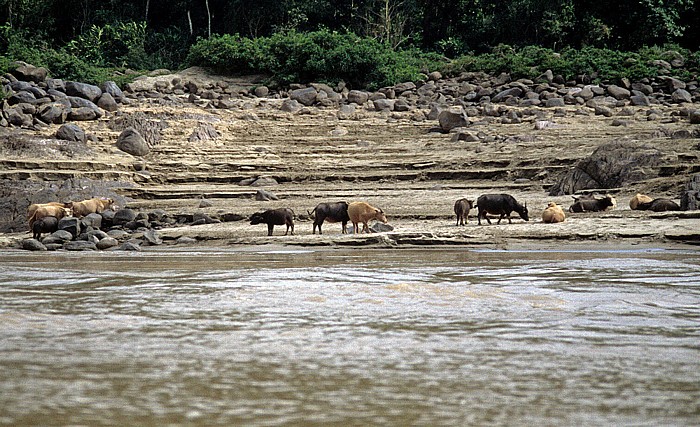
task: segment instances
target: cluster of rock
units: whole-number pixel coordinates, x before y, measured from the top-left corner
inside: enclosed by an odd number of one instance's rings
[[[78,121],[95,120],[103,116],[103,110],[112,112],[118,110],[118,103],[124,99],[123,93],[116,83],[111,81],[104,82],[100,87],[85,83],[48,78],[48,72],[45,68],[19,62],[11,72],[0,77],[6,97],[2,105],[2,117],[0,117],[0,126],[14,126],[39,129],[49,124],[62,124],[68,121]]]
[[[101,213],[92,213],[82,218],[70,217],[63,218],[58,221],[57,230],[45,236],[40,240],[32,238],[23,240],[21,244],[22,249],[37,251],[55,250],[84,251],[109,250],[138,251],[144,246],[160,245],[164,243],[157,230],[167,227],[171,227],[219,223],[223,221],[238,221],[246,218],[237,214],[223,214],[218,218],[213,218],[203,213],[185,214],[178,214],[174,215],[160,209],[149,212],[138,212],[129,208],[123,208],[115,211],[107,210]],[[195,241],[187,237],[181,237],[174,242],[175,244],[193,243]]]
[[[700,210],[700,174],[696,174],[690,179],[686,185],[684,190],[681,196],[681,202],[680,206],[682,210]]]
[[[396,112],[410,112],[415,120],[438,119],[444,131],[470,124],[470,118],[479,116],[500,117],[503,123],[519,123],[523,113],[509,107],[528,107],[561,108],[567,106],[587,107],[596,114],[611,117],[617,107],[641,106],[650,107],[646,120],[658,120],[662,115],[654,110],[654,106],[683,106],[700,101],[700,87],[696,80],[685,82],[674,77],[662,76],[633,83],[623,78],[619,84],[591,84],[589,78],[583,76],[568,82],[548,71],[535,80],[525,79],[514,80],[506,73],[494,76],[479,72],[468,72],[454,78],[445,78],[438,72],[431,72],[424,81],[402,83],[375,91],[351,90],[342,82],[333,88],[327,84],[291,85],[287,90],[273,91],[264,85],[251,88],[234,88],[224,81],[203,85],[183,81],[179,78],[158,80],[149,85],[136,83],[125,86],[126,96],[141,99],[164,99],[177,102],[194,102],[212,108],[239,108],[242,100],[258,97],[282,99],[281,110],[296,114],[311,106],[337,108],[339,118],[352,118],[358,107],[373,111]],[[694,123],[700,123],[700,111],[693,108],[682,109],[678,114],[686,116]]]

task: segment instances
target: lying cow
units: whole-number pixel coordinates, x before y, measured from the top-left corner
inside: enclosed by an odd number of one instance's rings
[[[638,207],[641,205],[650,203],[654,200],[651,197],[638,193],[630,200],[629,205],[631,210],[642,210]]]
[[[474,202],[465,198],[463,198],[456,201],[454,205],[454,211],[456,215],[457,219],[456,226],[463,225],[468,224],[468,216],[470,211],[474,206]]]
[[[598,212],[607,210],[616,206],[616,201],[611,195],[605,195],[604,197],[600,198],[589,196],[574,197],[575,202],[570,206],[569,211],[577,213],[586,212]]]
[[[47,217],[54,217],[57,219],[61,219],[65,217],[72,216],[72,209],[59,206],[48,205],[50,206],[39,206],[28,220],[29,224],[29,228],[33,233],[33,226],[35,222]]]
[[[78,202],[72,202],[71,207],[73,211],[73,215],[79,218],[86,216],[92,213],[99,213],[103,212],[108,209],[112,208],[114,204],[114,200],[110,199],[96,198],[85,200]]]
[[[657,198],[647,203],[640,203],[637,208],[639,210],[649,210],[654,212],[675,211],[680,211],[681,207],[675,202],[669,199],[665,198]]]
[[[505,216],[511,224],[512,223],[510,214],[514,211],[525,221],[529,221],[529,217],[528,213],[527,204],[522,205],[512,196],[508,194],[488,194],[480,196],[477,200],[478,216],[478,224],[481,225],[481,219],[485,218],[490,225],[492,223],[486,214],[499,215],[498,225]]]
[[[313,232],[314,235],[317,227],[318,227],[319,234],[322,234],[322,224],[326,221],[330,223],[342,222],[342,234],[347,234],[347,224],[349,220],[348,209],[348,203],[344,201],[341,202],[331,203],[320,203],[310,212],[307,211],[309,215],[314,217]]]
[[[365,202],[353,202],[348,205],[348,212],[349,218],[353,225],[354,230],[353,231],[356,235],[358,232],[358,227],[359,223],[364,224],[360,233],[364,233],[365,232],[370,233],[368,222],[373,219],[384,223],[388,222],[386,217],[382,209],[376,208]]]
[[[254,213],[250,218],[250,224],[255,225],[263,223],[267,224],[268,228],[268,236],[272,236],[274,227],[274,225],[286,225],[286,229],[285,236],[289,233],[291,228],[291,235],[294,235],[294,225],[293,221],[294,213],[290,208],[279,208],[277,209],[273,209],[262,212]]]
[[[40,240],[42,233],[52,233],[58,230],[58,218],[51,216],[47,216],[35,221],[32,225],[33,238],[39,240]]]
[[[550,201],[547,208],[545,208],[542,214],[542,221],[545,223],[557,223],[564,222],[566,217],[564,212],[562,208],[555,203]]]

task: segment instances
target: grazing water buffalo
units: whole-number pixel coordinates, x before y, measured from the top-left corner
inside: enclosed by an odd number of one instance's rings
[[[481,219],[484,218],[491,224],[490,220],[486,214],[499,215],[498,225],[504,217],[508,218],[509,224],[512,223],[510,215],[514,210],[524,221],[529,221],[527,205],[528,204],[522,205],[512,196],[508,194],[488,194],[480,196],[477,200],[478,214],[478,224],[481,225]]]
[[[596,212],[603,211],[616,206],[616,201],[611,195],[606,195],[601,198],[595,198],[591,196],[581,197],[574,197],[575,202],[570,206],[569,211],[578,213],[585,212]]]
[[[48,216],[35,221],[32,225],[33,238],[39,240],[40,240],[42,233],[52,233],[58,230],[58,219],[52,216]]]
[[[543,211],[542,215],[542,219],[544,223],[557,223],[565,221],[565,214],[562,208],[555,203],[550,201],[547,208]]]
[[[290,208],[280,208],[278,209],[273,209],[262,212],[254,213],[251,217],[250,225],[255,225],[263,223],[267,224],[268,228],[268,236],[272,236],[274,227],[274,225],[286,225],[286,229],[285,236],[289,233],[291,227],[291,235],[294,235],[294,225],[293,221],[294,213]]]
[[[363,226],[361,233],[365,232],[370,233],[368,222],[373,219],[386,223],[388,222],[386,217],[382,209],[376,208],[365,202],[353,202],[348,205],[348,213],[350,221],[353,223],[354,233],[358,233],[358,224],[361,222]]]
[[[629,205],[631,210],[641,210],[640,205],[645,204],[651,203],[653,200],[651,197],[638,193],[630,200]]]
[[[319,234],[322,234],[322,224],[326,221],[331,223],[342,222],[342,234],[347,234],[347,224],[349,220],[348,209],[348,203],[344,201],[340,202],[332,203],[320,203],[310,212],[307,211],[309,215],[314,217],[313,232],[314,235],[317,227],[318,227]]]
[[[40,220],[46,217],[54,217],[60,219],[72,215],[72,211],[70,208],[66,208],[59,206],[47,205],[49,206],[40,206],[34,211],[32,215],[29,219],[29,227],[30,231],[33,231],[33,226],[35,222]]]
[[[468,225],[468,218],[469,212],[474,206],[473,201],[463,198],[456,201],[454,205],[454,211],[456,215],[457,219],[457,226],[461,225],[465,225],[465,221]]]
[[[666,198],[657,198],[648,203],[639,203],[637,210],[649,210],[654,212],[673,211],[679,211],[682,209],[678,204],[671,200]]]

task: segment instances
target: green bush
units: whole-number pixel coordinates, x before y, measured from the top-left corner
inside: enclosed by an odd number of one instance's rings
[[[200,39],[191,47],[187,60],[187,64],[209,67],[219,72],[234,74],[249,73],[265,73],[270,75],[270,80],[283,85],[294,82],[305,83],[312,81],[334,83],[342,80],[354,87],[365,87],[374,88],[419,78],[421,70],[435,60],[435,55],[430,56],[417,51],[397,51],[373,39],[360,37],[351,33],[340,33],[323,30],[307,33],[290,30],[276,33],[269,37],[250,39],[236,35],[213,36],[207,39]]]

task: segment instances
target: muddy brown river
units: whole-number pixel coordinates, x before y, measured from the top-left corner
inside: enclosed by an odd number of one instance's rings
[[[146,251],[139,253],[31,253],[7,250],[0,253],[0,425],[430,425],[636,425],[698,425],[700,421],[700,251],[681,248],[534,250],[362,250],[289,250],[280,246]]]

